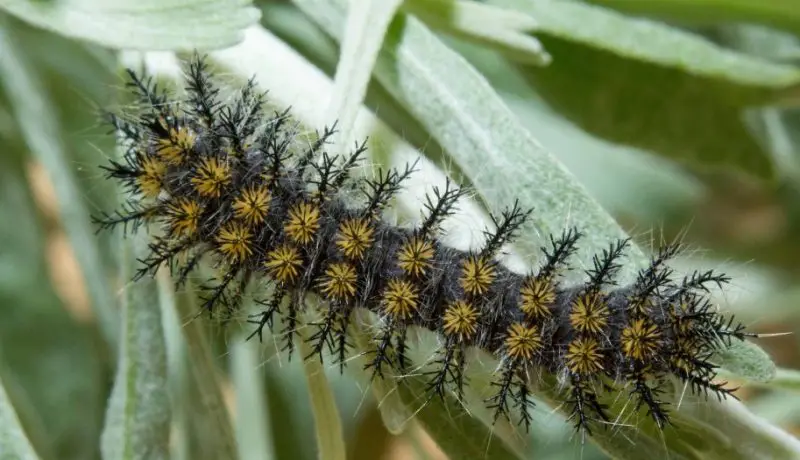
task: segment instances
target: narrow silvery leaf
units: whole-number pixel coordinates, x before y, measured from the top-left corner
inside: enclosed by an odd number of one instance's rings
[[[171,410],[168,390],[166,346],[164,337],[158,291],[155,278],[145,277],[138,282],[130,285],[123,291],[122,314],[123,320],[118,369],[106,414],[105,426],[101,440],[101,450],[104,460],[168,459]],[[136,259],[144,256],[148,251],[146,235],[142,234],[123,242],[126,267],[132,267]],[[127,275],[133,270],[123,270]]]
[[[38,460],[38,457],[26,435],[21,425],[18,417],[1,381],[0,382],[0,460]]]
[[[112,48],[148,50],[185,50],[223,47],[241,41],[241,30],[257,22],[260,15],[249,0],[190,2],[179,0],[170,0],[155,2],[144,2],[133,0],[124,0],[115,2],[75,0],[58,1],[0,0],[0,8],[34,25],[66,36],[95,42]]]

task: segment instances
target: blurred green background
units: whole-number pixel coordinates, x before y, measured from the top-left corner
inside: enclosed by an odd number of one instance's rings
[[[800,6],[790,0],[670,1],[666,0],[574,2],[583,8],[596,4],[620,13],[620,28],[635,17],[647,17],[681,32],[687,41],[627,42],[621,30],[577,16],[562,24],[547,2],[483,1],[541,21],[543,29],[532,32],[553,60],[546,67],[525,59],[470,29],[451,31],[432,4],[419,0],[405,4],[406,14],[418,14],[448,44],[484,75],[514,114],[646,250],[654,242],[681,237],[689,247],[679,265],[720,269],[733,275],[733,284],[720,299],[723,310],[732,312],[757,332],[795,332],[800,328],[800,36]],[[118,362],[118,301],[129,285],[116,275],[120,256],[116,235],[95,234],[87,215],[115,207],[116,191],[96,167],[114,153],[113,138],[98,119],[97,108],[117,102],[123,83],[118,70],[117,39],[145,22],[187,40],[175,48],[189,49],[193,39],[181,24],[203,14],[222,24],[227,10],[240,11],[249,2],[132,2],[0,0],[0,58],[0,320],[0,377],[27,436],[41,459],[100,459],[100,436]],[[234,419],[242,412],[237,390],[260,397],[268,415],[256,425],[267,432],[236,434],[262,444],[252,452],[271,451],[275,459],[316,458],[316,440],[303,367],[296,361],[265,360],[255,345],[230,356],[242,338],[215,325],[191,325],[209,336],[223,399]],[[418,426],[397,437],[386,432],[372,394],[349,376],[329,371],[350,459],[447,458]],[[336,68],[338,44],[293,2],[258,0],[260,23],[332,77]],[[194,411],[206,392],[189,384],[176,405],[171,448],[184,458],[217,458],[208,447],[210,429]],[[445,154],[426,130],[379,82],[373,79],[364,103],[395,131],[432,158]],[[800,424],[800,401],[794,384],[770,386],[746,385],[739,394],[752,412],[795,434]],[[583,447],[559,419],[537,429],[550,441],[529,447],[531,458],[607,458],[590,443]],[[781,368],[800,368],[800,350],[796,334],[758,341]],[[77,17],[96,25],[109,39],[81,36]],[[168,343],[185,326],[177,317],[164,319]],[[592,42],[592,33],[620,34],[620,41]],[[244,14],[231,19],[231,30],[250,25]],[[727,53],[722,58],[707,50],[711,43]],[[198,40],[197,46],[218,47],[209,37],[207,44]],[[261,458],[240,448],[242,458]],[[235,376],[253,375],[248,384]]]

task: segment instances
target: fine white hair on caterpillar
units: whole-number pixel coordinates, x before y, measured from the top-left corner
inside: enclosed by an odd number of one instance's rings
[[[159,267],[168,265],[178,286],[207,259],[213,260],[218,275],[202,285],[204,310],[227,316],[241,309],[243,292],[254,282],[268,282],[271,292],[255,300],[262,309],[250,318],[257,338],[280,317],[282,349],[293,354],[298,340],[308,340],[312,352],[303,359],[321,359],[329,353],[343,369],[352,353],[350,330],[357,309],[370,310],[380,318],[366,361],[373,378],[383,378],[389,368],[398,375],[417,366],[406,353],[409,328],[418,327],[437,333],[441,345],[426,372],[428,397],[443,397],[450,391],[461,397],[467,382],[464,373],[468,348],[478,348],[499,358],[486,404],[494,413],[529,428],[533,403],[530,383],[546,373],[563,381],[564,402],[577,429],[586,433],[611,421],[600,394],[623,391],[663,429],[669,422],[669,402],[660,396],[669,378],[682,380],[692,392],[724,398],[734,391],[716,381],[717,367],[710,359],[714,352],[750,335],[741,324],[717,311],[708,299],[709,288],[729,282],[728,276],[709,270],[676,277],[668,262],[681,250],[678,244],[663,245],[629,285],[619,285],[616,280],[629,240],[617,240],[592,258],[585,270],[585,282],[570,285],[562,279],[583,236],[580,228],[569,227],[547,239],[541,263],[529,272],[512,271],[498,260],[533,212],[515,202],[490,219],[492,224],[469,249],[448,246],[443,221],[452,215],[467,191],[452,181],[432,189],[423,202],[422,216],[410,226],[388,221],[384,216],[393,199],[415,174],[415,164],[379,171],[371,177],[355,176],[367,148],[363,141],[345,156],[330,154],[328,144],[336,129],[328,126],[311,138],[301,136],[289,111],[267,113],[265,97],[250,80],[231,97],[223,98],[203,59],[197,56],[185,65],[186,96],[180,101],[137,73],[129,70],[129,87],[138,101],[138,113],[106,114],[126,152],[103,167],[110,179],[119,181],[128,197],[118,210],[94,218],[100,228],[136,231],[145,225],[158,227],[135,279],[154,274]],[[296,334],[310,294],[324,300],[307,339]]]

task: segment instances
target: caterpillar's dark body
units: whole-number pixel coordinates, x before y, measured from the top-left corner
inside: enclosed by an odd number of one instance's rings
[[[426,205],[422,221],[416,228],[401,228],[381,221],[381,212],[413,169],[378,173],[378,178],[355,181],[362,192],[361,204],[347,204],[340,193],[364,149],[362,144],[351,157],[338,160],[325,154],[325,142],[333,132],[327,129],[314,144],[301,144],[285,113],[267,117],[262,112],[262,98],[249,83],[232,104],[221,104],[201,60],[193,61],[187,71],[189,99],[180,106],[131,73],[132,85],[145,108],[137,118],[109,117],[127,148],[124,161],[107,166],[110,176],[125,184],[133,196],[120,212],[98,220],[103,226],[157,222],[163,225],[164,235],[154,239],[139,277],[168,262],[180,284],[206,254],[213,254],[222,268],[216,285],[206,287],[205,307],[233,309],[239,304],[237,294],[252,279],[271,279],[275,293],[259,301],[265,309],[253,319],[259,335],[278,313],[287,325],[286,348],[294,348],[295,326],[306,295],[313,293],[328,301],[311,342],[320,358],[327,348],[344,364],[347,353],[347,331],[355,308],[368,308],[384,320],[370,355],[370,366],[378,377],[387,366],[408,367],[404,340],[411,325],[438,332],[443,343],[436,369],[430,376],[431,394],[463,389],[464,348],[478,346],[502,359],[495,381],[495,396],[488,401],[496,414],[510,417],[513,410],[526,426],[530,401],[527,379],[542,371],[563,376],[574,420],[582,430],[593,420],[608,419],[597,395],[608,385],[625,388],[661,427],[668,421],[666,403],[659,398],[659,388],[668,376],[677,376],[697,391],[725,396],[730,391],[711,381],[717,373],[709,358],[724,342],[745,337],[742,327],[718,315],[703,297],[706,284],[726,282],[726,277],[706,271],[675,282],[665,262],[677,252],[676,246],[663,247],[633,285],[616,288],[612,282],[627,241],[616,242],[594,259],[585,285],[565,287],[557,281],[580,236],[574,228],[551,240],[539,269],[528,275],[515,274],[495,261],[501,247],[510,240],[529,214],[514,206],[495,219],[496,229],[486,232],[483,248],[469,252],[444,246],[438,233],[441,221],[450,214],[462,191],[450,186],[435,191]]]

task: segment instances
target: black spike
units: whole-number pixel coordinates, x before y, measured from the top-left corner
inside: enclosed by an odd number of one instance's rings
[[[466,190],[462,188],[452,188],[452,181],[447,177],[443,192],[439,187],[433,187],[433,199],[428,193],[424,207],[427,212],[422,224],[418,230],[418,234],[425,236],[430,236],[437,231],[440,224],[455,211],[455,205],[458,200],[466,194]]]
[[[400,191],[401,185],[410,175],[416,171],[417,160],[411,165],[406,165],[404,172],[400,173],[396,170],[392,169],[385,173],[379,168],[376,179],[365,179],[362,191],[367,199],[367,204],[365,207],[365,214],[375,217],[387,206],[389,201]]]
[[[266,325],[271,331],[273,327],[273,318],[275,314],[280,312],[280,306],[286,294],[285,288],[276,286],[271,297],[266,300],[256,300],[255,302],[266,307],[259,313],[251,315],[249,317],[258,319],[248,319],[248,323],[257,325],[256,329],[247,338],[248,341],[257,334],[259,338],[259,342],[263,342],[263,330]]]
[[[207,129],[215,129],[217,120],[217,114],[219,109],[220,103],[217,99],[219,89],[215,87],[210,77],[206,60],[207,56],[200,56],[196,51],[185,72],[186,78],[186,90],[189,96],[188,101],[190,107],[190,111],[204,124]]]
[[[524,211],[519,207],[519,201],[516,199],[513,205],[510,209],[503,210],[499,219],[492,215],[492,220],[495,226],[495,231],[485,231],[486,241],[481,251],[481,255],[487,257],[493,257],[502,246],[513,239],[520,228],[526,221],[529,217],[533,210],[531,209]]]
[[[588,285],[590,289],[599,290],[603,285],[614,284],[613,279],[621,268],[621,264],[618,261],[629,244],[630,238],[624,238],[616,241],[610,244],[609,248],[603,250],[602,254],[593,256],[593,268],[586,272],[590,278]]]

